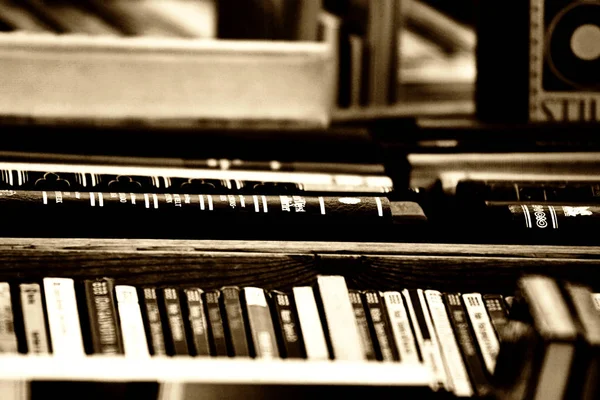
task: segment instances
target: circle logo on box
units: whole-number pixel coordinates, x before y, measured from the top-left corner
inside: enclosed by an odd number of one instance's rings
[[[361,200],[360,198],[345,197],[343,198],[339,198],[338,201],[344,204],[357,204],[361,202]]]

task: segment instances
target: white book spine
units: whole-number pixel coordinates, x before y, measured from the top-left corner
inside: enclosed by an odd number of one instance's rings
[[[294,287],[293,291],[298,317],[300,328],[304,341],[307,359],[312,360],[326,360],[330,358],[322,325],[312,287],[303,286],[305,287]]]
[[[33,283],[29,284],[20,284],[20,297],[23,316],[24,328],[27,346],[29,354],[48,354],[50,351],[48,337],[48,333],[46,328],[41,289],[38,283]]]
[[[414,305],[408,290],[406,288],[402,293],[411,319],[416,340],[422,355],[423,363],[432,371],[432,379],[431,388],[436,391],[442,388],[448,388],[445,370],[437,344],[433,339],[434,335],[431,334],[431,330],[426,322],[425,317],[428,313],[427,308],[423,308],[418,295],[416,300],[418,304]],[[423,332],[417,318],[415,307],[418,307],[423,316],[423,321],[425,325],[422,328],[428,332]]]
[[[14,328],[14,318],[9,283],[4,282],[0,282],[0,353],[17,353],[18,349],[16,336]]]
[[[334,359],[339,360],[366,360],[365,354],[360,336],[359,329],[356,320],[344,277],[340,276],[319,276],[317,279],[317,284],[328,329],[329,336],[333,352]]]
[[[79,316],[73,279],[67,278],[44,278],[43,281],[47,310],[49,331],[54,356],[63,356],[76,357],[85,356],[84,350]]]
[[[149,357],[150,355],[140,307],[136,289],[132,286],[120,285],[116,285],[115,290],[117,305],[123,340],[124,352],[126,357]]]
[[[477,293],[462,294],[464,304],[477,340],[484,362],[489,373],[494,374],[496,360],[499,350],[499,342],[491,322],[484,305],[481,294]]]
[[[388,291],[383,293],[384,300],[397,349],[400,355],[400,361],[403,363],[420,363],[415,337],[412,332],[409,316],[407,311],[403,303],[401,294],[396,291]]]
[[[434,328],[439,342],[446,367],[446,372],[452,379],[454,390],[454,394],[460,397],[471,397],[473,394],[473,389],[463,360],[459,350],[457,341],[449,319],[442,295],[439,291],[431,290],[425,290],[425,294]]]

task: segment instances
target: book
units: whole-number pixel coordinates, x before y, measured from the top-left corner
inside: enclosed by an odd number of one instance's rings
[[[148,345],[151,354],[155,356],[162,356],[166,355],[165,339],[158,301],[157,297],[156,288],[152,287],[143,287],[141,291],[141,296],[143,300],[143,305],[142,307]]]
[[[354,361],[361,361],[366,359],[358,327],[344,277],[335,275],[321,275],[317,277],[316,288],[320,302],[324,328],[328,341],[328,345],[335,360]]]
[[[441,350],[447,369],[447,373],[450,377],[452,382],[453,392],[457,397],[472,397],[474,393],[473,388],[458,346],[457,339],[451,325],[441,292],[434,290],[425,290],[425,296],[431,316],[431,319],[439,341]]]
[[[85,353],[79,314],[74,280],[70,278],[47,277],[43,279],[43,289],[45,297],[47,310],[48,324],[53,355],[59,357],[84,357]]]
[[[210,356],[210,342],[207,318],[205,307],[205,303],[203,299],[203,290],[196,288],[188,288],[183,290],[185,301],[189,335],[192,340],[190,342],[190,346],[193,351],[193,355],[200,356]]]
[[[163,307],[164,307],[164,325],[168,328],[164,330],[169,333],[165,337],[167,352],[173,355],[189,355],[188,345],[178,290],[174,288],[163,288],[161,290]]]
[[[500,330],[508,321],[508,313],[505,306],[505,302],[503,296],[498,294],[484,294],[483,297],[484,303],[489,316],[497,336]]]
[[[292,303],[291,296],[284,292],[276,290],[270,290],[269,295],[271,300],[272,312],[277,323],[280,341],[280,355],[284,358],[306,358],[306,352],[303,341],[298,316],[296,313],[296,308]]]
[[[372,332],[372,337],[375,338],[376,345],[377,359],[384,361],[399,361],[400,358],[393,334],[384,301],[380,292],[372,290],[368,290],[363,293],[368,311],[370,325]]]
[[[405,308],[401,293],[396,291],[385,291],[383,295],[388,318],[395,343],[399,353],[400,361],[404,363],[421,363],[422,361],[418,351],[416,341],[412,331],[410,318],[407,309]]]
[[[227,340],[226,339],[222,316],[221,312],[220,301],[221,292],[218,290],[214,290],[205,292],[205,299],[207,306],[207,311],[210,330],[211,348],[211,354],[217,356],[228,356]]]
[[[293,288],[293,296],[296,307],[300,329],[304,342],[307,359],[312,360],[328,360],[330,355],[325,336],[324,330],[316,301],[312,287],[306,286],[298,286]]]
[[[149,345],[144,327],[144,323],[138,297],[137,290],[134,286],[122,285],[115,285],[114,289],[116,298],[120,328],[122,335],[122,339],[123,353],[128,357],[150,357],[150,352]]]
[[[432,390],[437,391],[449,388],[449,383],[447,379],[445,368],[435,334],[430,319],[428,310],[422,294],[422,289],[404,289],[402,292],[411,321],[415,337],[421,357],[423,363],[431,369],[432,373],[432,379],[431,386]]]
[[[220,289],[222,294],[221,299],[224,312],[224,324],[226,328],[228,345],[231,352],[230,356],[241,357],[249,357],[250,354],[247,337],[247,330],[242,311],[240,299],[240,291],[239,287],[227,286]]]
[[[487,370],[490,374],[494,373],[496,359],[499,349],[499,342],[490,319],[484,305],[481,293],[467,293],[462,295],[463,303],[467,312],[468,319],[473,330],[476,340]]]
[[[268,303],[263,289],[254,287],[243,287],[243,293],[248,321],[248,323],[254,356],[258,358],[279,358],[279,353],[278,344]]]
[[[349,290],[350,300],[352,304],[354,313],[359,330],[362,346],[365,352],[365,356],[367,360],[372,360],[376,359],[376,356],[370,331],[369,324],[363,303],[360,291],[356,290]]]
[[[118,321],[117,311],[113,292],[115,284],[113,278],[101,278],[93,280],[88,279],[84,280],[84,287],[91,338],[92,352],[98,354],[124,354],[124,350],[120,325]]]
[[[468,321],[468,317],[463,307],[460,294],[455,293],[444,293],[444,299],[448,311],[448,315],[466,367],[471,379],[472,386],[477,395],[484,398],[492,393],[492,387],[489,378],[482,360],[479,355],[478,345],[474,337]]]
[[[0,353],[18,353],[18,348],[17,337],[15,332],[12,302],[10,287],[9,282],[0,282]]]
[[[24,329],[28,352],[30,354],[49,354],[51,350],[48,336],[47,323],[45,314],[41,286],[37,283],[24,283],[19,285],[20,293],[21,308],[23,316]]]

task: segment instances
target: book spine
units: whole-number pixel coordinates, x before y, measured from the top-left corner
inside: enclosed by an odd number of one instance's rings
[[[270,311],[265,294],[263,289],[252,287],[245,287],[243,290],[247,314],[254,353],[257,358],[279,358],[279,351],[277,345],[277,340]]]
[[[273,311],[278,325],[281,341],[280,349],[282,357],[289,358],[305,358],[306,354],[303,343],[298,318],[290,298],[287,293],[274,290],[269,292]]]
[[[210,321],[211,343],[211,353],[216,356],[228,356],[228,352],[220,305],[220,298],[221,294],[219,290],[214,290],[205,293],[209,323]]]
[[[594,306],[595,306],[596,310],[600,311],[600,293],[592,293],[592,298]]]
[[[43,283],[46,302],[49,329],[52,346],[53,354],[57,356],[78,357],[83,357],[85,354],[75,289],[74,284],[74,280],[70,278],[44,278]]]
[[[104,278],[96,280],[85,280],[84,285],[92,342],[93,353],[106,354],[123,354],[124,350],[121,335],[121,330],[117,320],[117,313],[113,295],[114,285],[114,280],[109,278]]]
[[[147,338],[152,355],[158,356],[162,356],[166,355],[165,341],[161,318],[157,297],[156,288],[147,287],[143,289],[144,308],[147,332]]]
[[[455,335],[452,329],[443,299],[442,295],[439,291],[431,290],[425,290],[425,296],[430,312],[433,325],[439,341],[442,353],[447,369],[447,374],[451,377],[454,394],[460,397],[470,397],[474,394],[469,377],[466,370],[465,364],[460,353]]]
[[[189,289],[184,289],[187,314],[192,341],[191,340],[194,351],[194,355],[201,356],[210,356],[210,344],[207,319],[203,298],[202,299],[203,291],[198,288],[191,288]]]
[[[362,300],[360,291],[356,290],[349,290],[349,294],[359,331],[362,344],[365,351],[365,356],[367,360],[375,360],[376,356],[370,331],[367,317]]]
[[[495,364],[499,349],[499,342],[494,330],[490,319],[485,308],[481,294],[477,293],[462,294],[463,302],[478,344],[487,370],[490,374],[494,373]]]
[[[330,355],[326,341],[324,330],[318,309],[314,293],[312,288],[307,286],[293,287],[293,295],[298,317],[299,324],[305,347],[307,359],[312,360],[326,360],[330,358]]]
[[[28,284],[20,284],[20,292],[21,306],[23,317],[25,336],[29,354],[49,354],[51,350],[48,338],[48,334],[41,289],[39,284],[34,283]]]
[[[116,285],[114,289],[116,297],[120,326],[122,334],[123,352],[127,357],[150,357],[149,344],[145,332],[143,319],[136,288],[132,286],[122,285]]]
[[[384,361],[399,361],[400,359],[393,334],[390,326],[390,322],[387,316],[387,310],[379,292],[370,290],[364,292],[365,299],[370,321],[370,325],[372,332],[372,337],[376,338],[376,350],[378,359]]]
[[[18,353],[18,345],[15,331],[14,322],[13,310],[9,283],[5,282],[0,282],[0,353]]]
[[[449,318],[455,334],[458,343],[474,389],[480,397],[484,398],[492,393],[492,389],[484,366],[477,350],[477,344],[472,334],[466,313],[461,302],[460,294],[446,293],[444,297],[448,312]]]
[[[173,288],[163,288],[162,293],[165,315],[168,328],[169,336],[168,335],[170,351],[172,355],[189,355],[187,340],[185,330],[184,321],[181,308],[179,296],[177,289]]]
[[[243,317],[242,308],[240,300],[240,288],[230,286],[221,288],[221,294],[222,306],[224,311],[226,331],[228,332],[228,344],[231,351],[231,356],[240,357],[249,357],[250,353],[248,343],[246,325]]]
[[[328,343],[332,351],[334,359],[339,360],[365,360],[365,353],[363,349],[358,326],[356,320],[344,277],[331,275],[327,276],[322,275],[317,277],[317,288],[322,308],[322,312],[327,333]]]
[[[508,322],[508,314],[505,305],[504,299],[502,295],[494,294],[485,294],[483,298],[485,305],[487,311],[497,336],[499,337],[499,332]]]
[[[409,316],[403,303],[401,294],[396,291],[386,291],[383,295],[394,339],[399,352],[401,362],[406,363],[419,363],[421,362],[412,330]]]
[[[431,322],[428,323],[428,312],[427,308],[423,308],[423,304],[420,294],[421,289],[405,289],[402,292],[410,318],[413,322],[414,335],[424,364],[429,367],[432,372],[432,380],[431,387],[435,392],[448,386],[444,367],[440,352],[431,327]]]

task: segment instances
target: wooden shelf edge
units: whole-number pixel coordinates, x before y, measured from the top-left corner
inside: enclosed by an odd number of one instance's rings
[[[199,383],[228,383],[302,385],[350,385],[427,387],[432,379],[431,371],[422,364],[412,364],[373,362],[286,360],[269,360],[195,357],[153,357],[133,359],[113,356],[99,357],[88,356],[80,358],[27,355],[2,355],[0,359],[0,380],[50,380],[123,382],[146,381]]]

